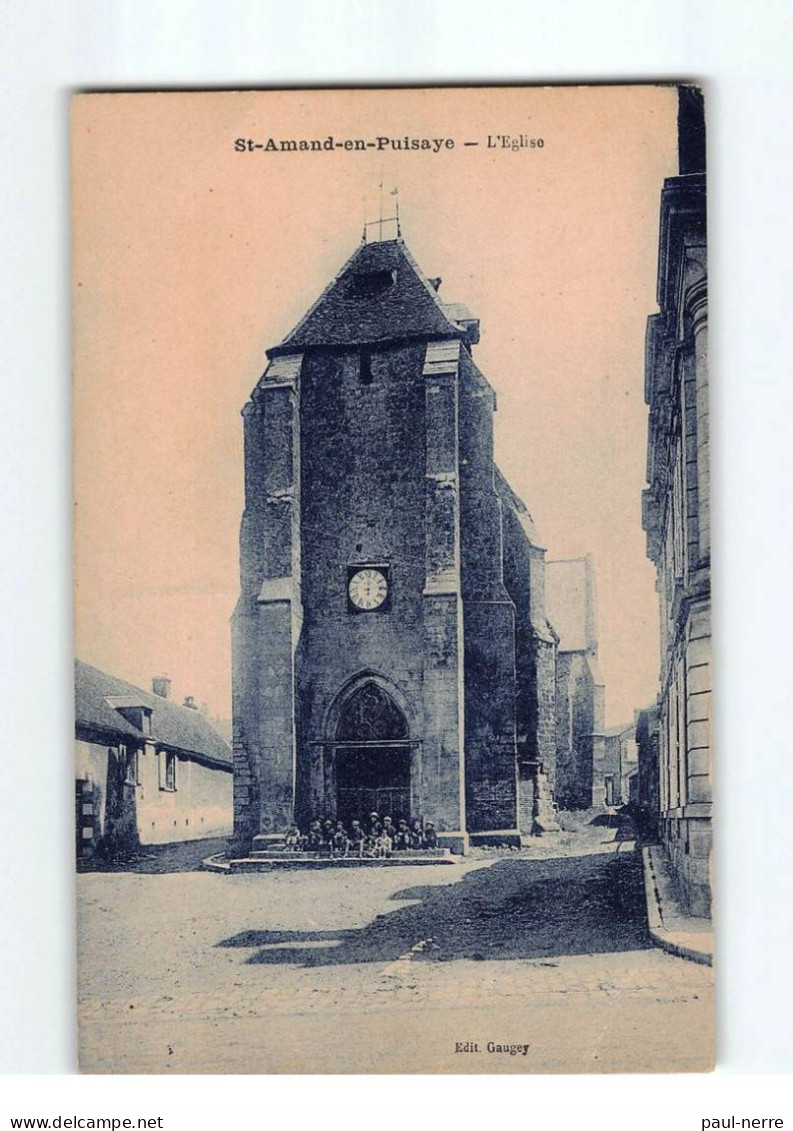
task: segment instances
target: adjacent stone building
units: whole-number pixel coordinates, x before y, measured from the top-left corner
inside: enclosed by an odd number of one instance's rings
[[[494,389],[472,359],[480,324],[464,306],[441,301],[439,279],[425,278],[401,238],[362,243],[292,332],[268,351],[268,364],[245,409],[245,504],[240,537],[241,590],[232,625],[236,847],[245,851],[254,836],[280,837],[293,820],[366,818],[370,811],[434,821],[441,843],[463,852],[470,838],[516,841],[537,827],[538,805],[555,770],[555,634],[545,617],[544,551],[526,508],[498,472],[493,458]]]
[[[232,826],[232,751],[202,713],[193,706],[179,705],[169,700],[170,680],[164,677],[153,679],[153,691],[146,691],[77,660],[75,674],[76,753],[75,757],[77,857],[83,861],[99,853],[112,856],[141,846],[229,836]]]
[[[709,914],[710,902],[711,807],[710,702],[711,681],[710,572],[710,487],[708,421],[706,208],[704,121],[701,93],[694,88],[681,88],[679,107],[679,175],[666,180],[662,191],[658,275],[658,312],[648,319],[645,393],[649,411],[647,475],[649,485],[642,496],[648,555],[657,567],[660,602],[661,676],[659,703],[660,814],[659,831],[669,853],[681,894],[694,914]]]
[[[556,671],[556,799],[560,808],[576,809],[605,804],[608,769],[604,736],[605,688],[598,664],[598,641],[594,561],[592,555],[581,558],[547,562],[547,614],[559,638]]]
[[[605,797],[605,804],[611,806],[626,804],[630,801],[630,783],[638,768],[637,760],[636,729],[635,723],[608,728],[604,733],[603,782]]]
[[[659,713],[658,707],[653,705],[637,712],[636,735],[638,771],[637,790],[635,802],[635,811],[642,833],[648,836],[656,836],[660,811]]]

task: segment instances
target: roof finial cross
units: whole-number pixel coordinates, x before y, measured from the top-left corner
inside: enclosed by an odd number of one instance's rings
[[[364,209],[363,242],[384,242],[384,225],[391,223],[395,224],[397,238],[401,238],[401,226],[399,206],[399,191],[397,186],[387,191],[387,195],[394,197],[394,215],[384,215],[384,181],[382,175],[379,184],[379,202],[378,219],[370,221],[365,220],[365,195],[364,199]],[[373,241],[369,234],[370,229],[377,229],[377,235]]]

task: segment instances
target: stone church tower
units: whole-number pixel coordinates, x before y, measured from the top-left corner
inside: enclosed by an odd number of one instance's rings
[[[537,827],[539,785],[553,772],[556,635],[544,616],[544,550],[525,508],[492,462],[495,392],[471,358],[480,325],[464,306],[441,302],[438,279],[425,279],[401,238],[361,244],[295,329],[268,353],[268,364],[245,409],[245,506],[240,535],[241,590],[232,625],[236,846],[244,852],[254,836],[281,836],[290,823],[328,816],[349,821],[373,811],[433,821],[443,844],[463,852],[471,839],[515,842]]]

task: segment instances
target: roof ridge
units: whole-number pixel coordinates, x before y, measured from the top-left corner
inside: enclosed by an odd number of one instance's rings
[[[231,760],[231,748],[202,712],[158,695],[75,657],[76,680],[83,676],[82,691],[88,690],[89,694],[81,694],[81,687],[78,682],[76,700],[76,722],[110,728],[111,721],[121,731],[143,735],[142,731],[127,720],[107,701],[112,698],[132,694],[141,698],[141,705],[150,709],[157,719],[157,726],[152,725],[152,737],[161,745],[176,748],[193,755],[229,764]],[[103,718],[104,711],[111,713]]]

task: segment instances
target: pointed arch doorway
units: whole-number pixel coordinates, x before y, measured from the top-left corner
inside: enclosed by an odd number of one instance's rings
[[[349,694],[342,704],[334,734],[337,815],[348,826],[352,820],[366,821],[372,812],[391,815],[394,820],[409,819],[411,814],[411,744],[408,724],[405,714],[381,684],[373,679],[367,679]]]

